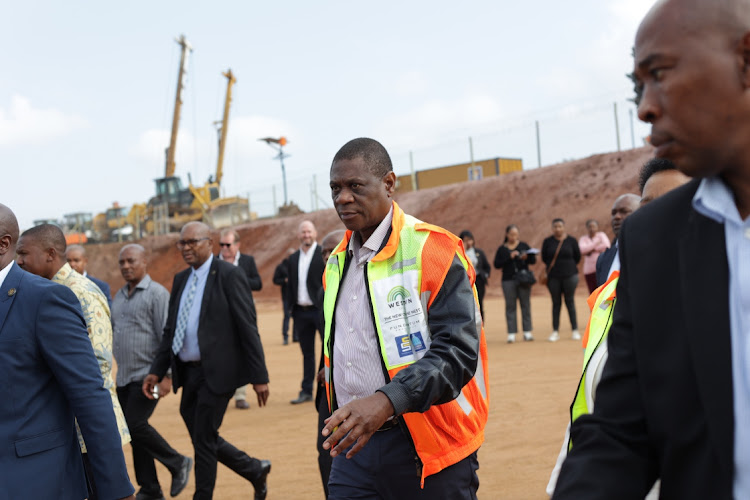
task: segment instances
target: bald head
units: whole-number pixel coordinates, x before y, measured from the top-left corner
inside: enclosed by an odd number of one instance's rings
[[[331,254],[338,244],[344,237],[347,231],[343,230],[336,230],[329,233],[324,237],[321,243],[321,250],[324,262],[327,261]]]
[[[180,233],[180,239],[178,243],[178,247],[181,251],[183,258],[187,264],[196,269],[202,265],[211,257],[213,248],[210,228],[205,224],[201,222],[190,222],[184,225]]]
[[[628,216],[638,208],[640,201],[640,197],[634,194],[628,193],[619,196],[615,201],[612,207],[611,214],[611,220],[612,228],[616,237],[618,236],[623,222]]]
[[[0,269],[3,269],[15,259],[15,250],[19,237],[19,228],[17,220],[11,209],[0,203]]]
[[[679,170],[691,177],[706,177],[720,174],[731,186],[750,175],[750,144],[746,139],[750,133],[750,0],[660,0],[652,8],[641,23],[636,36],[634,51],[634,77],[639,118],[652,125],[650,141],[655,148],[655,156],[673,161]]]
[[[67,247],[65,253],[65,257],[68,263],[74,270],[81,274],[86,273],[87,259],[85,248],[80,245],[75,244]]]
[[[306,252],[312,245],[316,240],[317,236],[317,232],[315,226],[310,220],[306,220],[301,222],[299,226],[297,235],[302,247]]]
[[[146,250],[140,244],[128,244],[121,249],[119,255],[118,263],[123,277],[128,284],[128,291],[132,294],[135,288],[145,276],[147,272]]]

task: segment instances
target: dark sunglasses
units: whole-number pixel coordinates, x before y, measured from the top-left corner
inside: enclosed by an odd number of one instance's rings
[[[234,244],[232,243],[220,243],[220,247],[224,248],[228,248],[232,246]]]

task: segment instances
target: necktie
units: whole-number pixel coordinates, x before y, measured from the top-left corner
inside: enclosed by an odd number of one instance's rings
[[[187,327],[188,319],[192,306],[197,286],[198,277],[196,273],[193,273],[193,279],[192,279],[188,290],[186,299],[181,310],[180,311],[173,340],[172,349],[173,352],[176,356],[182,348]]]

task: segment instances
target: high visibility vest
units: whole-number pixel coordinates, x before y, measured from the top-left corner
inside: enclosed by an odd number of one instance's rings
[[[595,290],[590,296],[588,300],[591,310],[591,314],[584,337],[585,347],[582,373],[575,398],[571,406],[571,424],[581,415],[590,413],[586,400],[585,389],[588,365],[596,349],[605,341],[611,327],[616,298],[616,289],[619,278],[619,271],[614,271],[610,276],[607,282]]]
[[[443,283],[445,275],[455,256],[459,257],[474,288],[475,272],[465,255],[460,239],[444,229],[425,223],[405,214],[394,201],[392,230],[386,246],[365,265],[365,277],[384,369],[388,382],[401,370],[421,359],[430,347],[429,310]],[[478,361],[475,375],[462,389],[456,400],[433,406],[423,413],[414,412],[401,415],[422,465],[421,485],[426,477],[462,460],[477,450],[483,441],[489,406],[487,348],[476,293],[474,289],[476,324],[480,336]],[[334,251],[326,264],[324,276],[325,297],[324,302],[325,324],[324,352],[326,393],[331,411],[336,409],[335,387],[332,381],[332,339],[335,307],[345,262],[346,250],[352,231],[347,231],[345,238]]]

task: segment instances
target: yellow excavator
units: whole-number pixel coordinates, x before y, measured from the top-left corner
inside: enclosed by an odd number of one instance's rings
[[[188,221],[202,220],[214,229],[239,224],[250,220],[250,215],[247,198],[237,197],[221,198],[220,193],[220,184],[222,179],[224,154],[228,127],[228,119],[231,102],[232,87],[236,80],[230,69],[222,75],[228,78],[223,117],[219,130],[219,151],[215,178],[210,177],[205,185],[197,187],[193,185],[189,175],[189,186],[183,189],[181,179],[175,175],[175,155],[188,53],[192,48],[183,35],[178,41],[182,48],[172,126],[170,144],[166,152],[166,168],[164,177],[155,179],[156,195],[148,203],[149,220],[148,227],[158,234],[170,231],[177,231]]]

